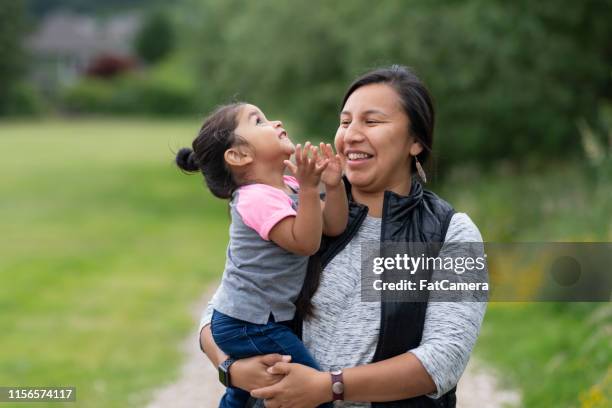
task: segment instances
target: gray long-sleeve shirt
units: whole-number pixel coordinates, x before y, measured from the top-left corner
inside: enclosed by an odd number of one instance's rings
[[[362,302],[360,298],[361,270],[361,243],[380,241],[381,219],[368,216],[355,236],[340,253],[333,258],[323,271],[319,287],[312,300],[317,316],[304,322],[303,331],[303,342],[325,371],[367,364],[371,362],[377,345],[380,322],[380,302]],[[423,335],[419,346],[406,352],[412,352],[420,361],[435,383],[438,390],[428,397],[438,398],[456,385],[465,368],[479,332],[486,308],[486,302],[428,302]],[[482,238],[476,226],[465,213],[456,213],[452,218],[444,242],[482,242]],[[212,307],[210,302],[201,319],[200,329],[211,322]],[[456,257],[463,254],[452,253],[454,247],[442,247],[439,257]],[[346,401],[335,406],[350,407],[369,407],[371,403],[358,403]],[[476,257],[483,254],[470,254]]]

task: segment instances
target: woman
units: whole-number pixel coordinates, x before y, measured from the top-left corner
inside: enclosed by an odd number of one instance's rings
[[[361,244],[370,242],[444,242],[439,257],[482,256],[482,246],[470,253],[457,253],[461,246],[448,247],[451,242],[483,242],[479,231],[466,214],[456,213],[448,203],[423,188],[413,175],[418,172],[424,180],[422,165],[433,148],[434,110],[428,91],[416,76],[405,67],[393,66],[372,71],[357,79],[349,88],[344,98],[335,145],[345,164],[345,181],[350,206],[348,227],[340,237],[323,239],[320,251],[312,258],[302,293],[296,303],[298,311],[295,328],[321,367],[322,371],[290,363],[280,355],[259,356],[236,361],[229,371],[231,385],[251,391],[252,396],[265,400],[266,407],[312,407],[336,399],[344,399],[344,407],[455,407],[455,387],[466,365],[480,328],[486,307],[486,302],[361,302]],[[209,327],[211,306],[201,320],[200,345],[215,366],[223,365],[227,358],[215,345]]]

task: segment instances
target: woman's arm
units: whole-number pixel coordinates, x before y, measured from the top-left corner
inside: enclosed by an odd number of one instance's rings
[[[282,379],[282,375],[275,375],[266,371],[271,366],[279,362],[290,362],[290,356],[283,356],[279,354],[267,354],[269,355],[257,356],[238,360],[230,366],[230,377],[232,385],[249,391],[258,388],[269,386],[276,383]],[[210,324],[213,310],[212,301],[209,301],[207,307],[203,312],[200,324],[200,332],[199,341],[200,347],[216,369],[221,362],[225,361],[229,357],[215,344],[210,328]]]
[[[232,386],[240,388],[249,391],[257,388],[269,386],[276,383],[282,379],[283,375],[278,375],[268,372],[267,369],[277,363],[290,361],[290,356],[283,356],[279,354],[269,354],[265,355],[236,360],[230,367],[229,373]],[[217,346],[212,337],[210,325],[206,325],[201,331],[200,340],[202,348],[212,364],[217,367],[229,357]]]
[[[411,353],[404,354],[382,361],[343,370],[345,400],[354,401],[382,402],[400,400],[434,392],[437,387],[418,359]],[[271,373],[285,375],[284,379],[275,385],[251,391],[253,397],[266,399],[266,408],[272,408],[283,406],[290,406],[296,408],[309,408],[332,400],[331,381],[330,373],[322,372],[298,364],[278,363],[268,370]]]

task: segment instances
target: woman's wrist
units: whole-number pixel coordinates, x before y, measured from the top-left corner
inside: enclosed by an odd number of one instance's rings
[[[330,402],[333,400],[332,386],[331,375],[329,372],[323,372],[319,371],[315,380],[317,387],[316,385],[317,395],[317,400],[319,404]]]

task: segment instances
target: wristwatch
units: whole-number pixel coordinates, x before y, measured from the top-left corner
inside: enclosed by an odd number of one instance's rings
[[[338,400],[343,401],[344,399],[344,391],[343,374],[342,370],[331,371],[332,384],[333,402]]]
[[[229,370],[231,365],[235,362],[235,359],[229,358],[228,358],[219,365],[218,368],[219,380],[224,386],[229,387],[231,384],[230,374]]]

